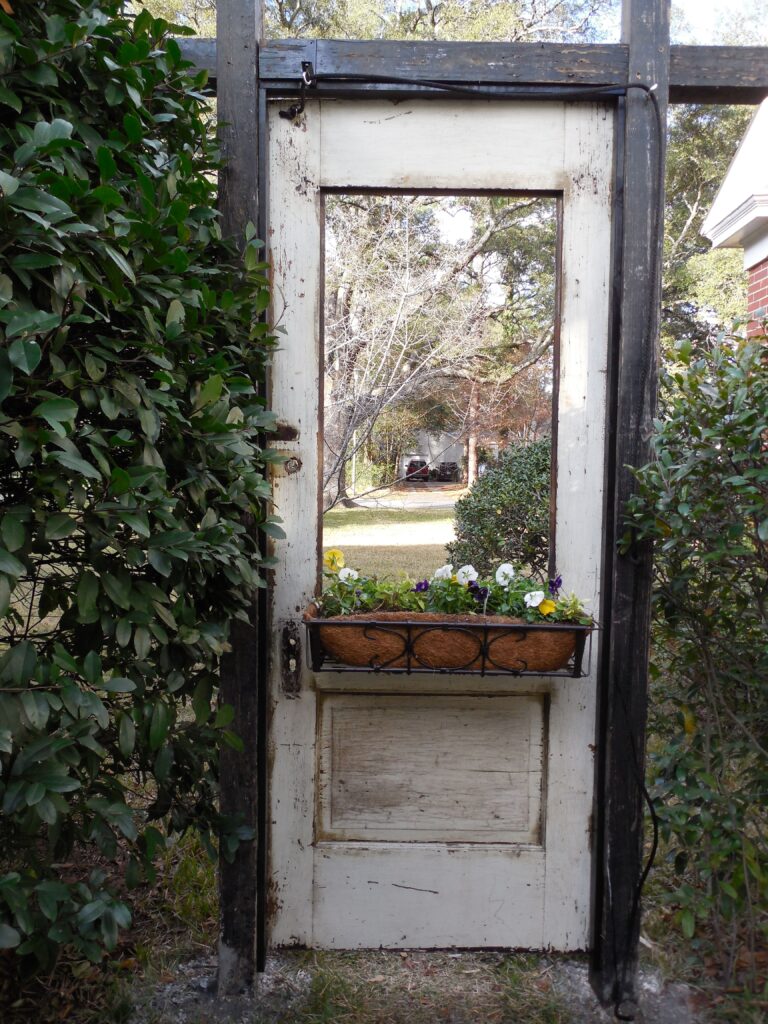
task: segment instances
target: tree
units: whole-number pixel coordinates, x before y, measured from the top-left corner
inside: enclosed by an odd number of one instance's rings
[[[441,0],[419,0],[418,4],[398,0],[267,0],[265,7],[265,30],[268,38],[274,38],[403,39],[407,38],[515,41],[542,40],[553,41],[593,39],[597,18],[615,8],[615,0]],[[215,36],[215,0],[144,0],[145,6],[157,15],[190,27],[199,35]]]
[[[427,397],[454,405],[466,383],[467,406],[456,418],[476,443],[479,408],[477,396],[479,384],[503,384],[533,365],[551,348],[554,326],[554,216],[535,199],[483,198],[443,200],[426,196],[346,196],[327,202],[325,345],[326,399],[325,426],[325,485],[327,506],[345,498],[345,467],[355,449],[365,444],[378,417],[386,407]],[[446,209],[463,212],[469,235],[453,241],[439,222]]]
[[[686,337],[700,339],[715,333],[746,309],[746,285],[740,251],[712,251],[710,242],[701,233],[701,225],[712,204],[751,116],[748,107],[679,106],[671,109],[669,121],[665,223],[663,316],[663,331],[668,340]]]

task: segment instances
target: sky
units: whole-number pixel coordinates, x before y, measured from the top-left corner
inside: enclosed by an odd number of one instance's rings
[[[673,0],[673,17],[676,9],[683,16],[690,27],[691,34],[697,37],[694,41],[702,44],[712,39],[718,32],[718,22],[721,17],[719,9],[722,5],[714,0]],[[735,6],[735,2],[728,6]]]
[[[744,41],[759,45],[768,45],[768,20],[765,16],[768,0],[672,0],[672,43],[711,45],[737,43],[736,39],[730,38],[736,20],[742,15],[748,14],[750,39]],[[619,36],[619,14],[618,5],[611,16],[604,19],[598,30],[601,37],[608,41],[617,41]]]

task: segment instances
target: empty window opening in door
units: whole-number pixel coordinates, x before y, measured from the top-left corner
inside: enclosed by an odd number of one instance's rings
[[[518,536],[523,518],[528,542],[527,567],[545,576],[554,539],[550,525],[555,500],[549,451],[556,417],[559,288],[560,200],[550,194],[433,194],[325,192],[324,199],[323,360],[323,549],[342,549],[346,563],[364,575],[428,577],[443,563],[472,564],[483,574],[503,561],[521,562]],[[532,472],[525,500],[513,501],[512,463],[523,458]]]

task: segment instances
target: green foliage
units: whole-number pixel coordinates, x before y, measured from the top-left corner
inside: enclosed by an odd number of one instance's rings
[[[233,709],[217,706],[218,671],[232,618],[247,618],[263,561],[256,523],[274,536],[280,528],[264,518],[261,502],[268,494],[259,435],[271,422],[256,391],[273,338],[259,318],[269,299],[255,240],[247,242],[243,271],[235,247],[222,241],[215,208],[217,155],[205,132],[204,75],[192,78],[164,24],[143,11],[135,20],[123,17],[119,0],[52,0],[44,5],[18,0],[13,16],[0,12],[0,188],[0,615],[0,857],[0,945],[49,963],[63,943],[96,960],[129,921],[129,913],[86,865],[121,857],[129,887],[152,874],[152,861],[170,832],[199,828],[210,850],[217,832],[228,854],[250,832],[215,811],[218,744],[241,744],[229,730]]]
[[[499,460],[473,485],[469,494],[456,503],[456,541],[448,546],[449,556],[458,564],[471,561],[482,573],[489,573],[501,562],[507,561],[523,565],[543,578],[546,574],[549,537],[551,442],[548,437],[534,442],[515,444],[506,449]]]
[[[680,885],[668,896],[678,907],[678,926],[689,939],[703,926],[714,936],[728,977],[740,942],[750,944],[767,931],[768,863],[765,835],[765,794],[768,787],[768,624],[768,463],[765,450],[768,407],[768,371],[765,344],[727,338],[698,350],[681,343],[677,363],[665,376],[662,418],[656,422],[655,461],[638,472],[639,496],[630,504],[628,543],[633,535],[656,541],[655,678],[650,730],[656,739],[650,763],[662,828]]]

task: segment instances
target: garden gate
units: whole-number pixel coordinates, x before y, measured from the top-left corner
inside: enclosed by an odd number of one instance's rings
[[[276,275],[291,290],[285,321],[290,333],[275,368],[274,401],[284,423],[279,444],[292,458],[276,481],[276,497],[291,527],[272,611],[262,598],[251,627],[235,624],[232,656],[222,675],[222,697],[235,706],[237,729],[247,740],[245,753],[222,752],[222,807],[257,827],[258,842],[242,844],[233,864],[222,863],[219,992],[227,994],[249,983],[264,963],[267,923],[274,941],[312,941],[326,945],[495,943],[590,947],[596,992],[626,1020],[634,1016],[642,861],[642,784],[650,594],[650,551],[637,545],[617,552],[622,510],[634,487],[627,466],[647,462],[649,428],[654,409],[656,324],[662,231],[664,128],[667,102],[758,103],[768,94],[767,51],[758,47],[669,47],[669,0],[622,0],[623,43],[589,45],[290,40],[262,45],[263,0],[229,0],[218,5],[218,40],[180,40],[187,55],[216,78],[222,149],[221,201],[225,229],[238,237],[249,220],[266,229]],[[449,699],[397,684],[375,698],[363,677],[354,692],[313,684],[303,665],[295,623],[314,580],[316,522],[311,483],[319,463],[314,428],[318,397],[305,392],[317,369],[318,195],[332,185],[354,188],[550,188],[563,195],[563,353],[558,480],[558,560],[573,586],[599,594],[600,636],[596,674],[579,682],[480,683]],[[448,728],[461,715],[501,747],[521,766],[525,747],[532,779],[548,772],[545,803],[537,810],[535,783],[526,808],[506,834],[456,846],[423,835],[412,845],[397,837],[338,837],[361,823],[327,818],[327,773],[314,807],[314,771],[329,768],[323,731],[315,742],[314,721],[333,722],[341,737],[366,700],[382,723],[403,712],[414,721],[438,711]],[[597,482],[582,523],[603,524],[599,555],[571,542],[581,511],[567,499],[583,485],[567,476],[569,466]],[[532,142],[513,149],[509,141],[535,113],[534,142],[554,146],[552,167],[538,165]],[[592,203],[593,217],[582,225],[596,237],[581,279],[573,271],[579,243],[573,229]],[[596,759],[592,830],[592,886],[588,894],[589,736],[596,720]],[[277,95],[307,106],[300,126],[266,113]],[[374,936],[337,897],[353,890],[361,918],[383,911],[381,931]],[[414,880],[414,890],[434,889],[454,908],[448,921],[439,909],[431,924],[418,919],[435,911],[436,894],[398,888]],[[270,747],[275,756],[267,801],[268,652],[272,658]],[[408,924],[398,935],[390,905],[368,881],[383,885]],[[387,136],[409,157],[410,171],[381,151]],[[453,142],[436,160],[437,125]],[[293,392],[284,361],[295,344]],[[502,735],[494,733],[481,707],[492,707]],[[565,767],[570,756],[581,767],[570,778]],[[508,916],[512,897],[524,922]],[[552,829],[575,829],[566,839]],[[482,899],[491,915],[475,912]],[[407,128],[427,121],[421,134]],[[268,866],[277,888],[268,889]],[[548,723],[549,751],[542,746]]]

